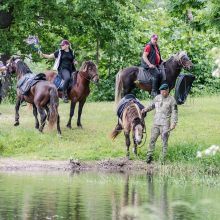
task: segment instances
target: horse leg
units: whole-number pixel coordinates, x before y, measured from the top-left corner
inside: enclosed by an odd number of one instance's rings
[[[134,143],[133,151],[135,155],[136,157],[137,155],[137,144]]]
[[[81,128],[82,128],[81,119],[82,110],[85,103],[86,99],[82,100],[79,102],[78,114],[77,125],[77,126]]]
[[[33,114],[35,118],[35,128],[38,129],[39,129],[39,121],[37,115],[38,115],[37,110],[37,108],[35,104],[33,104]]]
[[[70,109],[70,114],[68,122],[66,126],[71,129],[72,128],[71,124],[72,116],[73,118],[75,108],[76,102],[72,100],[71,102]]]
[[[62,135],[61,134],[60,123],[60,117],[58,113],[57,120],[57,128],[58,134]]]
[[[130,139],[129,132],[124,132],[125,138],[125,140],[127,151],[126,155],[127,159],[130,159],[130,151],[129,153]]]
[[[45,106],[45,109],[47,113],[47,120],[49,121],[50,114],[49,107],[47,106]]]
[[[19,124],[19,112],[20,106],[22,102],[22,99],[18,97],[17,98],[15,108],[15,121],[14,126],[18,126]]]
[[[39,128],[39,131],[42,132],[45,125],[47,116],[43,108],[38,106],[37,108],[41,118],[41,124]]]

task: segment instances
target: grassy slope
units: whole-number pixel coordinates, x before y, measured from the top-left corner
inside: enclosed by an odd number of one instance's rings
[[[86,103],[82,117],[83,130],[76,127],[76,119],[74,116],[72,125],[74,129],[70,130],[65,127],[68,118],[69,110],[69,104],[65,104],[61,103],[60,108],[62,137],[57,136],[56,131],[48,131],[47,125],[43,135],[34,129],[34,119],[30,110],[26,106],[21,108],[20,115],[20,127],[13,127],[14,117],[14,105],[4,104],[0,106],[0,111],[3,115],[0,115],[0,155],[4,157],[12,157],[22,159],[69,159],[71,158],[83,160],[97,160],[107,158],[121,157],[125,156],[124,138],[122,133],[114,142],[110,140],[109,135],[116,123],[117,119],[113,110],[113,103],[105,103]],[[169,141],[168,160],[172,161],[180,162],[196,161],[200,163],[201,161],[195,158],[197,150],[205,149],[213,144],[220,145],[220,97],[210,97],[190,98],[184,106],[179,106],[179,123],[176,129],[172,133]],[[150,133],[150,128],[152,124],[153,112],[150,112],[146,120],[148,137],[144,147],[139,149],[140,159],[145,159],[147,146],[149,141]],[[208,165],[212,164],[219,165],[220,158],[219,155],[212,158],[203,159],[202,163]],[[158,139],[155,157],[158,159],[161,148],[161,141]],[[146,104],[145,100],[143,103]]]

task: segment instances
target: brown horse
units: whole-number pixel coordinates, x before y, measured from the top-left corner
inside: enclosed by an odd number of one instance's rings
[[[115,101],[116,105],[117,105],[120,99],[127,94],[131,93],[132,90],[136,87],[146,91],[151,92],[152,86],[149,80],[149,83],[137,83],[137,78],[139,71],[139,67],[135,66],[133,66],[120,70],[117,74],[116,78],[115,93]],[[170,90],[174,88],[176,80],[179,75],[182,68],[187,69],[191,69],[193,65],[191,61],[187,55],[186,52],[182,51],[174,55],[164,63],[165,72],[166,76],[166,83],[168,83]]]
[[[57,126],[57,130],[59,134],[61,134],[60,123],[60,118],[58,113],[58,109],[59,101],[58,94],[55,86],[51,83],[45,80],[41,80],[32,87],[27,95],[22,95],[20,90],[21,89],[17,88],[17,93],[15,111],[16,111],[15,116],[15,122],[14,126],[19,126],[19,109],[22,102],[25,101],[33,105],[33,113],[35,117],[35,128],[39,129],[40,132],[42,132],[46,122],[47,116],[49,121],[49,127],[53,127],[56,122]],[[24,75],[32,72],[26,64],[20,59],[12,57],[8,62],[7,67],[7,73],[11,73],[15,72],[17,76],[17,83]],[[41,123],[39,126],[38,116],[37,118],[38,111],[41,118]]]
[[[127,149],[127,153],[126,155],[129,159],[130,154],[129,150],[130,144],[130,133],[132,130],[133,143],[134,145],[133,150],[136,156],[137,154],[137,145],[138,145],[142,142],[143,134],[145,127],[144,118],[142,114],[140,109],[137,104],[130,101],[126,106],[123,111],[122,115],[122,119],[119,119],[119,121],[112,133],[111,136],[112,139],[115,139],[122,130],[124,130],[125,141]]]
[[[80,69],[76,74],[76,75],[73,80],[74,80],[74,83],[68,91],[68,97],[70,101],[71,99],[70,112],[69,119],[67,125],[68,128],[71,128],[71,121],[74,114],[75,106],[78,101],[79,103],[78,114],[77,125],[78,127],[82,127],[81,120],[81,116],[83,107],[90,92],[90,87],[89,89],[90,82],[98,83],[99,79],[97,67],[92,61],[85,61],[82,65]],[[47,71],[46,73],[45,71],[47,81],[53,82],[55,78],[57,75],[57,73],[53,71]],[[59,91],[59,97],[62,97],[62,91]]]

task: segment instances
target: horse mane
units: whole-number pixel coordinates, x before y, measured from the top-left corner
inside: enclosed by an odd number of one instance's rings
[[[18,74],[24,75],[28,73],[32,73],[32,72],[26,63],[19,59],[16,63],[16,59],[14,62],[18,65],[16,65],[16,70]]]
[[[79,71],[80,72],[87,72],[88,67],[92,67],[93,68],[97,66],[91,61],[86,61],[84,62],[83,63],[80,68]]]
[[[183,56],[187,56],[187,55],[186,51],[179,51],[181,52],[177,52],[177,53],[172,55],[166,62],[167,63],[174,60],[175,61],[180,61]]]
[[[139,108],[136,104],[131,102],[126,109],[127,116],[130,120],[131,122],[136,121],[138,120],[136,119],[141,119],[142,117],[141,118],[141,113]]]

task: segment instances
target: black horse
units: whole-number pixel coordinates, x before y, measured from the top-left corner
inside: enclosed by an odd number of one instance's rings
[[[127,94],[131,93],[132,90],[136,87],[146,91],[151,92],[152,88],[151,82],[147,83],[142,83],[137,81],[137,78],[140,68],[136,66],[132,66],[121,70],[117,73],[116,77],[115,92],[115,102],[117,105],[121,98]],[[171,91],[175,86],[175,83],[178,76],[179,75],[182,68],[189,70],[191,69],[193,65],[186,52],[182,51],[170,57],[171,58],[164,62],[165,73],[166,77],[166,84],[167,82]]]

